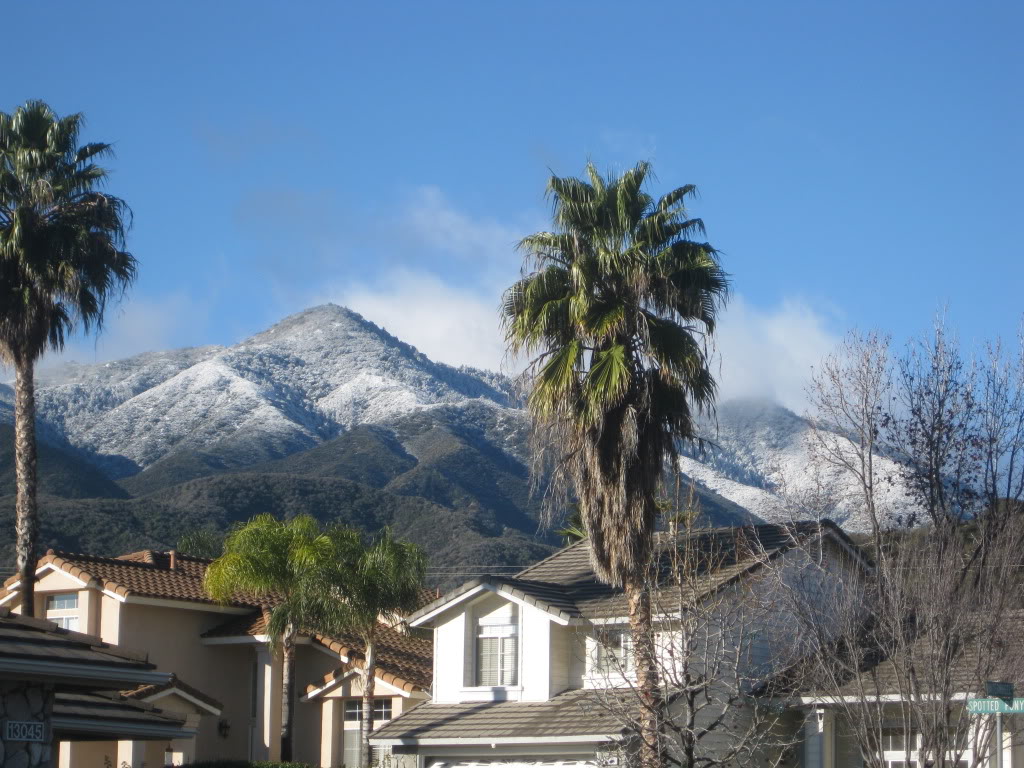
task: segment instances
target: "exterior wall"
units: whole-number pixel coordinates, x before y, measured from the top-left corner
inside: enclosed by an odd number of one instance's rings
[[[49,725],[53,704],[53,692],[52,687],[36,683],[4,681],[0,683],[0,722],[6,720],[42,722]],[[38,742],[0,741],[0,768],[39,768],[50,766],[53,746],[51,741]]]
[[[351,767],[356,765],[360,734],[358,721],[345,721],[344,716],[345,703],[352,700],[361,701],[362,691],[362,678],[356,674],[346,679],[331,692],[302,706],[318,707],[321,713],[320,747],[319,762],[311,759],[309,763],[326,768],[338,768],[343,765]],[[375,689],[375,698],[391,698],[392,719],[424,700],[427,695],[418,693],[407,696],[397,695],[390,687],[378,680]],[[374,728],[384,724],[374,721]],[[393,761],[392,768],[396,768]]]
[[[436,622],[434,632],[434,701],[443,702],[509,700],[542,701],[569,687],[574,672],[572,659],[574,630],[557,624],[544,612],[532,606],[519,604],[493,592],[487,592],[474,600],[456,606]],[[485,687],[475,685],[477,623],[482,616],[490,616],[514,610],[517,624],[518,685]]]
[[[332,656],[311,646],[301,645],[296,648],[296,679],[299,689],[296,696],[293,747],[293,759],[297,762],[317,765],[321,755],[322,706],[320,701],[304,702],[299,701],[303,689],[308,682],[321,679],[327,674],[338,667],[340,662],[336,655]]]
[[[133,604],[129,602],[120,604],[119,628],[120,644],[127,649],[140,649],[149,653],[149,660],[161,670],[175,672],[187,683],[193,685],[224,704],[220,718],[204,718],[196,739],[196,755],[202,759],[248,756],[249,752],[249,734],[251,697],[250,684],[254,647],[247,645],[206,646],[201,643],[201,634],[225,620],[225,614],[208,611]],[[220,735],[218,726],[220,719],[227,723],[227,737]],[[108,606],[107,600],[118,602],[104,597],[104,615]]]

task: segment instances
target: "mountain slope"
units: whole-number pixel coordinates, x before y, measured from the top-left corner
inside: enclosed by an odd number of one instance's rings
[[[529,421],[502,375],[438,364],[348,309],[327,305],[296,314],[238,344],[156,352],[100,365],[67,364],[40,374],[38,386],[43,538],[47,545],[111,554],[142,546],[171,546],[190,528],[225,529],[262,511],[285,516],[303,513],[372,530],[387,525],[425,547],[435,567],[523,565],[549,552],[557,539],[543,526],[540,499],[532,492],[526,460]],[[802,516],[793,499],[823,477],[809,470],[808,425],[796,415],[770,403],[748,401],[720,405],[717,425],[704,425],[716,445],[705,455],[683,457],[680,468],[697,482],[703,511],[713,524],[737,524]],[[0,433],[0,497],[0,509],[12,510],[10,429]],[[13,526],[10,512],[0,530],[0,557],[9,563]],[[10,422],[11,391],[0,384],[0,422]],[[851,530],[863,526],[853,506],[836,510]]]
[[[751,399],[724,402],[718,409],[717,423],[703,425],[704,432],[713,445],[702,454],[694,452],[680,459],[679,469],[704,487],[721,495],[769,522],[781,522],[822,512],[851,532],[868,531],[868,520],[864,517],[856,484],[849,476],[814,458],[812,429],[807,420],[771,401]],[[905,487],[898,481],[899,471],[895,461],[879,455],[875,460],[879,476],[893,479],[892,483],[880,483],[878,491],[882,507],[894,511],[906,509],[914,504]]]

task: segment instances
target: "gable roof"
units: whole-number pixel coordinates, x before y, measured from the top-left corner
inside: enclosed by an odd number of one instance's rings
[[[42,619],[23,617],[13,613],[8,608],[0,608],[0,677],[20,679],[54,679],[61,690],[80,689],[117,690],[128,684],[164,684],[170,676],[157,671],[144,654],[134,653],[103,642],[99,638],[60,628],[54,623]]]
[[[174,553],[172,566],[172,553],[144,550],[113,558],[49,550],[37,565],[37,572],[48,567],[67,573],[83,582],[96,584],[107,591],[125,598],[132,596],[200,603],[208,605],[217,604],[207,594],[203,584],[204,575],[210,560]],[[238,607],[256,607],[260,602],[251,596],[240,593],[232,597],[231,605]],[[17,591],[20,578],[13,576],[5,581],[4,586],[7,594]]]
[[[186,718],[178,713],[167,712],[142,702],[129,700],[118,694],[57,692],[55,696],[51,720],[54,737],[58,740],[121,739],[173,739],[194,736],[196,731],[186,725]]]
[[[121,698],[135,701],[150,702],[155,698],[172,693],[178,694],[198,705],[212,715],[220,715],[224,705],[216,699],[187,684],[178,678],[176,674],[172,674],[167,682],[160,684],[154,684],[142,685],[132,689],[120,691]]]
[[[412,626],[421,625],[451,605],[461,601],[483,589],[506,594],[535,606],[564,622],[579,618],[594,620],[622,617],[629,613],[623,589],[610,586],[598,580],[592,565],[589,539],[584,539],[519,572],[515,577],[493,576],[478,577],[449,592],[411,615],[408,620]],[[833,536],[854,552],[860,551],[840,528],[829,520],[704,529],[690,533],[691,541],[699,551],[709,555],[704,572],[700,574],[705,595],[709,594],[733,580],[758,568],[765,562],[798,545],[819,537]],[[655,540],[655,549],[667,554],[678,537],[666,533],[658,533]]]

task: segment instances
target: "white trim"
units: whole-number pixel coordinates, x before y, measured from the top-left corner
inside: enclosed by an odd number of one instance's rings
[[[150,703],[171,695],[175,695],[210,713],[210,714],[219,716],[222,712],[220,709],[206,702],[200,700],[177,687],[174,687],[145,698],[141,700]]]
[[[409,623],[413,627],[420,626],[429,619],[433,618],[446,610],[486,591],[499,595],[520,606],[534,609],[547,615],[551,621],[564,626],[574,623],[574,619],[567,619],[555,614],[551,611],[534,604],[507,591],[515,588],[500,583],[496,584],[484,583],[455,598],[427,614]]]
[[[172,739],[185,737],[189,738],[193,737],[198,733],[198,729],[185,726],[168,725],[143,725],[109,720],[105,718],[63,717],[58,715],[51,718],[51,730],[66,729],[83,730],[99,733],[118,735],[134,735],[143,736],[150,735],[155,737]]]
[[[841,702],[850,703],[856,703],[861,701],[886,703],[919,700],[931,700],[935,701],[944,700],[942,696],[937,694],[912,696],[908,697],[901,694],[866,695],[820,696],[802,696],[797,699],[801,704],[818,705],[833,705]],[[965,693],[956,693],[947,698],[951,701],[963,701],[973,697]]]
[[[126,597],[104,587],[101,591],[103,595],[111,598],[117,601],[122,603],[126,602],[127,598]]]
[[[305,694],[301,697],[301,701],[307,702],[319,697],[322,694],[334,689],[353,676],[362,676],[362,673],[356,669],[351,669],[343,675],[333,679],[329,682]],[[396,695],[406,698],[411,697],[412,692],[398,688],[382,679],[379,674],[375,674],[375,686],[383,686],[388,689]],[[373,698],[378,698],[376,691]]]
[[[14,590],[14,586],[17,585],[13,585],[7,589],[10,590],[7,595],[0,599],[0,606],[4,605],[8,602],[12,600],[16,597],[20,596],[20,592]],[[16,583],[20,585],[20,582]]]
[[[612,741],[618,740],[621,736],[604,734],[606,735],[574,735],[543,737],[463,737],[400,739],[369,738],[371,745],[388,746],[411,745],[473,745],[478,744],[493,745],[500,744],[504,745],[523,744],[549,744],[556,747],[562,744],[573,743],[588,743]]]
[[[247,635],[218,636],[205,638],[201,638],[201,644],[206,645],[236,645],[249,644],[251,645],[267,643],[269,639],[267,635]]]
[[[196,601],[146,597],[138,596],[130,593],[127,597],[115,596],[120,600],[127,603],[160,607],[166,607],[226,614],[239,615],[253,612],[257,609],[253,607],[238,607],[204,603]]]
[[[109,665],[20,659],[0,656],[0,671],[7,671],[32,676],[59,677],[66,679],[77,677],[89,680],[98,680],[116,682],[128,682],[140,684],[167,684],[170,680],[172,674],[168,673]]]
[[[447,610],[479,594],[489,587],[485,584],[481,584],[450,600],[426,614],[408,623],[410,627],[417,627]]]

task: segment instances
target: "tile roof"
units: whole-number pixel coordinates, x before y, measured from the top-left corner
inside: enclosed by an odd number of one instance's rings
[[[427,739],[449,740],[478,738],[499,741],[513,741],[519,738],[556,738],[570,736],[594,736],[596,741],[617,738],[623,731],[621,716],[597,698],[599,694],[591,690],[570,690],[543,702],[471,702],[447,704],[424,703],[404,713],[375,731],[370,739],[375,743],[412,743]]]
[[[167,683],[143,685],[132,689],[121,691],[120,695],[125,699],[143,701],[158,694],[168,691],[180,691],[197,700],[220,713],[223,708],[222,703],[181,680],[173,673]]]
[[[984,696],[984,681],[995,679],[1014,682],[1018,692],[1024,688],[1024,612],[1012,611],[1002,618],[999,633],[994,640],[989,638],[989,629],[983,626],[979,631],[983,634],[968,638],[951,663],[943,663],[941,669],[942,682],[948,681],[954,692]],[[886,658],[878,658],[861,673],[859,681],[854,677],[839,689],[840,696],[866,696],[896,694],[908,690],[907,671],[914,668],[916,685],[926,691],[930,683],[927,671],[942,654],[931,651],[931,641],[926,637],[921,637],[892,661]]]
[[[172,569],[170,553],[145,550],[113,558],[62,552],[51,550],[37,563],[37,568],[50,565],[88,583],[95,582],[107,590],[124,597],[133,596],[213,604],[204,587],[203,580],[209,560],[174,553],[175,564]],[[251,596],[240,593],[233,597],[232,605],[256,608],[260,602]],[[16,589],[19,577],[13,576],[3,583],[8,593]]]
[[[411,615],[408,620],[415,622],[479,586],[486,585],[510,594],[566,620],[582,617],[590,620],[626,616],[627,608],[624,592],[598,581],[593,569],[589,541],[584,539],[519,572],[515,577],[484,576],[465,583]],[[826,533],[840,537],[848,546],[855,547],[841,530],[828,520],[777,525],[770,524],[700,530],[691,534],[698,550],[708,555],[703,575],[705,591],[709,592],[758,567],[766,560],[782,553],[796,544]],[[670,551],[673,539],[668,533],[657,534],[655,546],[666,553]]]
[[[107,669],[120,668],[126,673],[150,673],[156,668],[147,661],[146,655],[129,651],[103,642],[96,637],[60,628],[54,623],[43,619],[23,617],[5,608],[0,608],[0,660],[42,661],[54,663],[65,662],[77,665],[97,665]],[[145,674],[139,680],[148,680],[151,675]]]
[[[377,654],[377,678],[404,690],[429,690],[432,679],[432,640],[412,634],[406,634],[381,623],[379,627]],[[353,668],[362,668],[364,661],[364,650],[362,642],[355,637],[345,635],[331,636],[315,633],[309,633],[317,643],[350,660],[330,673],[322,680],[308,686],[307,692],[323,686],[344,675]],[[268,616],[266,609],[242,616],[234,617],[204,633],[203,637],[235,637],[249,635],[266,635]]]
[[[175,553],[173,569],[171,565],[171,553],[148,550],[144,550],[112,558],[60,552],[50,550],[39,562],[37,567],[51,565],[87,583],[94,582],[106,589],[122,596],[134,596],[211,604],[216,603],[207,595],[203,581],[210,560]],[[432,673],[432,641],[409,637],[385,626],[381,648],[378,652],[379,668],[378,677],[391,676],[399,687],[406,684],[414,688],[429,689]],[[231,600],[231,606],[253,608],[252,612],[231,618],[205,633],[203,637],[229,637],[266,634],[267,608],[275,602],[272,596],[262,600],[239,592]],[[325,638],[323,644],[349,649],[355,657],[354,663],[361,664],[362,652],[360,643],[351,640]],[[15,575],[4,582],[8,592],[16,589],[18,579]],[[424,601],[435,598],[436,592],[424,590]]]

